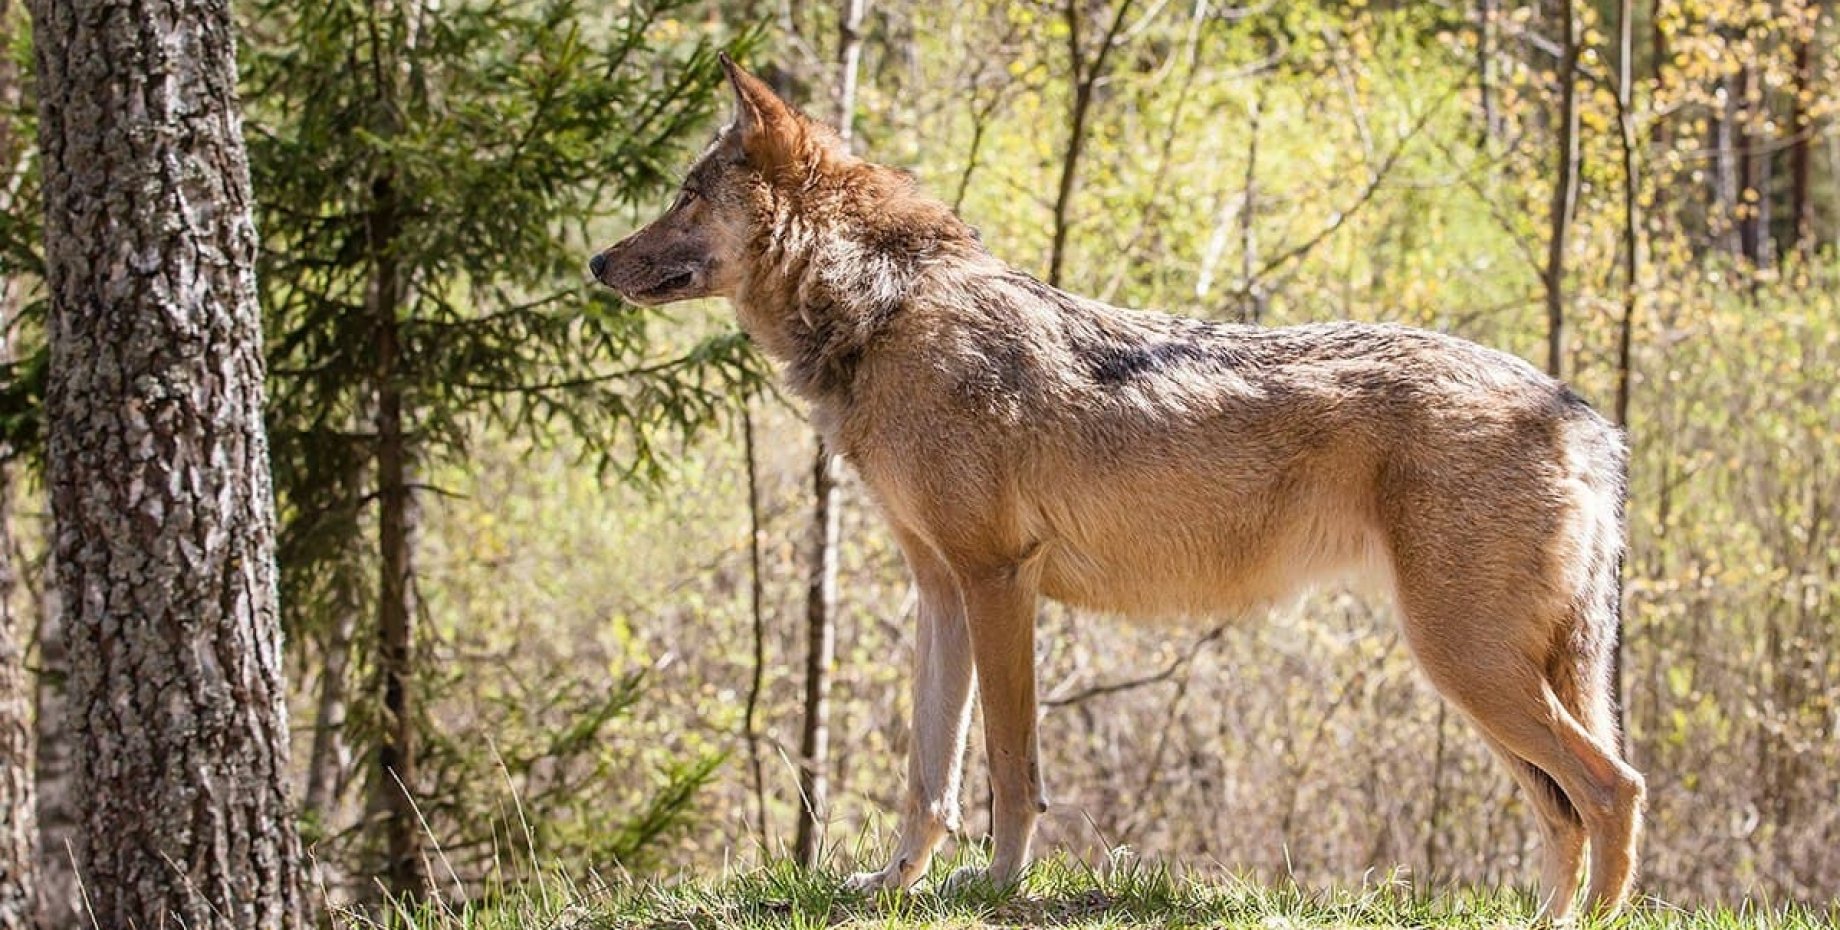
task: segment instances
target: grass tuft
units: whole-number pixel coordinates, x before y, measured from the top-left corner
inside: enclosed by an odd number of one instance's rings
[[[1503,930],[1533,926],[1533,902],[1525,893],[1452,892],[1427,895],[1412,888],[1402,875],[1380,875],[1357,887],[1313,890],[1288,883],[1269,885],[1234,876],[1184,874],[1169,867],[1125,857],[1099,867],[1058,857],[1033,866],[1020,889],[1009,893],[982,886],[949,896],[934,891],[952,869],[970,862],[974,852],[936,863],[927,880],[913,892],[857,895],[840,890],[844,875],[835,871],[806,872],[786,862],[707,879],[621,880],[593,890],[552,882],[547,896],[504,894],[487,903],[402,914],[383,924],[352,920],[345,927],[407,930],[819,930],[823,928],[906,930],[970,930],[974,928],[1049,927],[1083,930],[1134,930],[1138,928],[1247,928],[1251,930],[1420,930]],[[1826,909],[1776,908],[1748,901],[1738,907],[1686,910],[1655,901],[1640,901],[1614,922],[1582,921],[1577,930],[1831,930],[1840,924],[1840,903]]]

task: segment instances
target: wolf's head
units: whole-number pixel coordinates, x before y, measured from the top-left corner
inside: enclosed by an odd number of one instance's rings
[[[677,197],[663,215],[590,259],[592,276],[635,304],[654,305],[695,298],[734,295],[742,277],[744,253],[774,209],[776,191],[805,182],[823,170],[845,170],[852,160],[831,130],[812,121],[778,98],[764,83],[722,55],[721,61],[736,99],[736,115],[691,167]]]

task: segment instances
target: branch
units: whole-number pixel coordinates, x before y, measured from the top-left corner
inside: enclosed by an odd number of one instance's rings
[[[1048,697],[1040,703],[1044,709],[1058,708],[1075,705],[1094,698],[1123,692],[1171,680],[1192,662],[1206,646],[1218,640],[1225,632],[1227,624],[1223,623],[1196,640],[1187,651],[1160,671],[1138,678],[1094,686],[1066,695]]]
[[[1418,117],[1377,169],[1371,173],[1367,183],[1349,206],[1336,212],[1330,222],[1305,241],[1267,261],[1258,271],[1240,284],[1233,296],[1244,301],[1263,285],[1265,277],[1280,268],[1305,257],[1330,236],[1340,229],[1374,198],[1415,138],[1429,125],[1430,121],[1457,92],[1454,87]]]

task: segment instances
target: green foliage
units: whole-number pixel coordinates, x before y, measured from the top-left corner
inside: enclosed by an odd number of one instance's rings
[[[33,57],[27,16],[19,9],[0,17],[0,73],[18,79],[17,94],[0,93],[0,206],[0,285],[0,369],[0,466],[17,460],[36,467],[42,447],[43,425],[40,413],[48,359],[41,333],[46,309],[41,283],[43,276],[41,177],[32,140],[36,136],[37,108],[33,86]]]
[[[402,397],[401,437],[415,482],[469,456],[474,438],[486,432],[545,443],[561,440],[605,474],[651,479],[661,472],[660,440],[688,435],[721,415],[758,377],[747,343],[731,328],[696,340],[654,334],[657,317],[585,282],[583,268],[604,214],[656,201],[716,108],[715,36],[680,28],[689,0],[593,5],[571,0],[453,3],[257,0],[247,5],[243,97],[262,254],[258,268],[270,367],[269,427],[279,509],[285,614],[305,670],[335,651],[356,655],[349,677],[359,681],[374,637],[365,631],[378,599],[374,551],[384,431],[378,412],[385,392]],[[475,728],[436,734],[420,700],[411,707],[428,739],[430,785],[417,785],[435,841],[461,854],[516,834],[482,790],[508,778],[539,833],[566,810],[579,817],[604,796],[589,789],[643,776],[621,770],[590,739],[629,703],[631,691],[591,696],[578,684],[556,688],[537,709],[484,699]],[[591,862],[625,859],[680,819],[714,765],[699,757],[668,772],[625,840],[555,842]],[[363,747],[386,730],[379,706],[360,695],[345,735]],[[457,668],[415,671],[421,690],[436,698],[455,683]],[[460,737],[496,735],[501,757]],[[531,728],[560,726],[570,739]]]
[[[427,774],[420,809],[445,835],[436,837],[447,865],[466,876],[535,874],[556,864],[642,870],[656,864],[655,847],[687,827],[697,810],[697,794],[714,776],[724,756],[714,752],[673,760],[651,774],[637,771],[610,735],[646,692],[642,674],[632,672],[614,683],[610,690],[595,682],[538,679],[513,692],[486,696],[474,704],[478,719],[462,729],[431,732],[423,763]],[[631,797],[633,808],[619,810],[616,789]],[[449,668],[449,688],[458,686],[460,677]]]

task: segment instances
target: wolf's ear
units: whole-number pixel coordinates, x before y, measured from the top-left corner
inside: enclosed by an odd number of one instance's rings
[[[719,60],[736,95],[737,109],[736,126],[743,150],[753,164],[768,168],[781,167],[801,160],[808,155],[812,141],[804,120],[796,111],[782,100],[762,81],[740,67],[725,53],[719,53]]]

